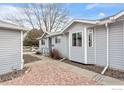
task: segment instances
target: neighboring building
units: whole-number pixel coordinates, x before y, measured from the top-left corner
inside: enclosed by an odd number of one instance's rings
[[[47,48],[47,50],[55,48],[56,49],[59,51],[61,56],[64,57],[68,58],[70,60],[86,64],[95,64],[99,65],[104,66],[106,67],[103,72],[109,67],[115,68],[117,69],[124,70],[124,11],[121,12],[113,16],[109,17],[99,20],[76,20],[76,19],[71,21],[62,31],[56,34],[48,34],[43,36],[39,41],[39,49],[43,52],[42,50],[46,50],[44,49]]]
[[[13,71],[11,70],[22,69],[23,67],[23,31],[26,31],[27,29],[20,27],[14,24],[11,24],[6,22],[0,21],[0,74],[4,74],[5,73]]]

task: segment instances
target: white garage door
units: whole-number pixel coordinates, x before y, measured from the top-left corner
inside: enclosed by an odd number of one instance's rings
[[[12,69],[20,69],[21,55],[20,50],[21,48],[19,47],[21,47],[20,43],[21,39],[21,32],[19,31],[14,31],[4,30],[0,30],[0,74],[1,74],[12,71]]]

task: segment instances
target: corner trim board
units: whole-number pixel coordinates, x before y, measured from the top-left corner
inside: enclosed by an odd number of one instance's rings
[[[21,69],[23,69],[24,62],[23,55],[23,32],[22,30],[20,36],[21,34],[21,43],[20,41],[21,45],[20,43],[21,47],[20,45],[21,51]]]
[[[87,28],[84,28],[84,63],[87,64]]]

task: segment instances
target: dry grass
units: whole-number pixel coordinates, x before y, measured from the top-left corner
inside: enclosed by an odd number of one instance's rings
[[[76,62],[67,60],[65,61],[64,62],[78,67],[92,71],[96,72],[97,73],[101,73],[104,68],[104,67],[96,65],[89,65]],[[106,76],[108,76],[122,80],[124,80],[124,71],[116,70],[118,69],[108,68],[106,72],[105,73]]]
[[[28,54],[24,54],[23,56],[24,60],[24,64],[30,63],[41,60],[41,59],[38,58],[30,55]]]

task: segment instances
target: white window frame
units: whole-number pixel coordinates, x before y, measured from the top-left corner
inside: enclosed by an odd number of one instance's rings
[[[83,45],[83,41],[82,43],[83,39],[83,35],[82,32],[74,32],[76,33],[72,33],[72,45],[73,47],[82,47]],[[81,46],[78,45],[77,41],[78,39],[77,38],[77,34],[80,33],[81,35]],[[76,34],[76,45],[74,46],[73,43],[73,34]]]
[[[89,29],[88,32],[88,47],[93,47],[94,45],[94,37],[93,39],[94,35],[94,30],[93,29]],[[90,33],[92,36],[92,46],[90,46],[89,41],[90,43],[89,38]]]
[[[45,39],[42,39],[41,41],[41,45],[45,45]],[[44,43],[43,44],[43,42],[44,42]]]
[[[57,44],[61,43],[61,37],[60,36],[56,36],[55,39],[55,44]],[[58,41],[59,39],[59,43]]]

